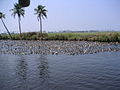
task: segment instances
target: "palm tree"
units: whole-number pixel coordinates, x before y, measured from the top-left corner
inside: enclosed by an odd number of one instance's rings
[[[5,20],[5,13],[4,15],[1,11],[0,14],[0,18],[5,28],[11,39],[12,39],[12,37],[8,29],[3,20],[4,18]]]
[[[14,13],[10,14],[14,16],[14,19],[16,14],[17,14],[18,18],[19,28],[20,36],[22,39],[21,30],[21,25],[20,20],[21,22],[21,16],[23,16],[24,18],[25,11],[26,10],[22,9],[21,5],[16,3],[15,5],[14,3],[14,8],[10,10]]]
[[[37,14],[37,18],[40,24],[40,31],[42,35],[42,17],[44,20],[44,17],[47,18],[47,14],[46,16],[47,9],[46,11],[45,6],[39,5],[38,4],[37,8],[34,9],[35,13],[36,16]]]

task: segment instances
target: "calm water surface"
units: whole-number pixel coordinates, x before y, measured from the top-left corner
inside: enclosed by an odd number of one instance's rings
[[[77,55],[73,56],[67,55],[0,55],[0,90],[120,90],[120,52],[109,52],[105,53],[92,54],[84,55]]]

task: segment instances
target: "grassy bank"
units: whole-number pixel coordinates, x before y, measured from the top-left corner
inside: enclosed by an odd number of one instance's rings
[[[66,40],[73,41],[71,40],[76,41],[92,41],[107,42],[120,42],[120,32],[93,32],[77,33],[45,33],[41,35],[40,33],[36,32],[30,32],[26,33],[22,33],[22,39],[25,40]],[[20,40],[19,34],[12,34],[13,41],[14,40]],[[2,40],[6,40],[10,38],[9,37],[8,35],[0,35],[0,39]]]

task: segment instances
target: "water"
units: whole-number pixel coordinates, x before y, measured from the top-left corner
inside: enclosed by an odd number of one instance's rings
[[[84,55],[77,55],[73,56],[69,55],[3,55],[5,54],[0,55],[0,90],[120,90],[120,52],[109,52],[105,53],[92,54]]]

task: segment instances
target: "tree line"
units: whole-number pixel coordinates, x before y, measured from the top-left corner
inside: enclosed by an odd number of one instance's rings
[[[23,9],[22,6],[20,4],[16,3],[15,5],[14,3],[14,8],[10,10],[12,13],[11,15],[15,18],[16,14],[18,18],[18,20],[19,34],[21,39],[22,39],[22,35],[21,22],[21,17],[24,17],[25,13],[24,7]],[[37,15],[37,17],[39,24],[40,32],[42,36],[42,19],[47,18],[47,14],[45,13],[49,12],[44,8],[46,7],[42,5],[38,5],[34,10],[35,11],[35,15]],[[5,28],[11,39],[12,39],[12,36],[5,23],[3,19],[5,19],[5,14],[2,12],[0,12],[0,18]]]

